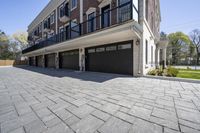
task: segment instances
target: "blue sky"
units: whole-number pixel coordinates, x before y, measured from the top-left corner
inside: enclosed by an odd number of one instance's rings
[[[196,28],[200,28],[200,10],[199,6],[200,4],[200,0],[160,0],[161,2],[161,11],[162,15],[161,30],[167,33],[169,33],[177,31],[182,31],[186,33],[187,34],[192,30]],[[1,29],[5,32],[10,35],[17,31],[26,31],[27,27],[30,23],[45,6],[48,2],[50,0],[1,0],[0,9],[0,29]]]
[[[161,2],[161,9],[162,19],[161,26],[161,30],[168,33],[179,31],[182,31],[187,34],[191,32],[192,29],[199,28],[200,30],[200,9],[199,4],[200,6],[200,0],[160,0]]]

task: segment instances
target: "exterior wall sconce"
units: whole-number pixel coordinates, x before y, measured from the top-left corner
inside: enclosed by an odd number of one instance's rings
[[[138,39],[137,38],[136,45],[140,45],[140,40]]]

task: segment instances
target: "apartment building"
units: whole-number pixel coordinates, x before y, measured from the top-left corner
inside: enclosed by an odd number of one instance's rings
[[[29,60],[29,65],[39,67],[61,69],[71,69],[79,71],[90,71],[123,74],[138,76],[145,75],[149,70],[156,67],[161,60],[165,61],[166,53],[167,41],[160,39],[160,24],[161,20],[160,7],[160,0],[51,0],[48,4],[33,21],[28,27],[29,38],[28,36],[29,43],[29,47],[23,50],[22,52]]]

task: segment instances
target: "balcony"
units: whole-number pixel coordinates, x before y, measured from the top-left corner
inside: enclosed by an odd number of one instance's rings
[[[51,31],[52,30],[48,27],[46,27],[42,30],[47,33]]]
[[[51,31],[50,26],[50,18],[44,22],[44,27],[43,31],[47,33]]]
[[[101,14],[92,18],[91,19],[79,24],[77,24],[71,21],[70,22],[69,28],[65,31],[55,35],[52,37],[40,42],[40,43],[23,50],[22,53],[24,54],[50,46],[67,41],[78,38],[83,36],[87,36],[93,34],[98,33],[102,31],[107,31],[108,29],[112,29],[115,27],[121,26],[129,22],[130,22],[134,21],[135,13],[136,11],[138,17],[138,12],[131,1],[129,2],[128,2],[119,6],[109,10],[108,11]],[[104,21],[101,20],[105,19],[104,20]]]
[[[70,16],[69,18],[70,11],[68,7],[69,7],[68,4],[68,2],[64,7],[60,8],[60,16],[59,20],[64,23],[69,21],[70,20]]]
[[[59,20],[64,23],[68,22],[70,20],[69,16],[65,15],[61,17],[60,16]]]

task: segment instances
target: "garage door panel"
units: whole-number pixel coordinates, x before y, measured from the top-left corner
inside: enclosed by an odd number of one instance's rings
[[[55,54],[47,54],[49,55],[45,55],[45,66],[49,68],[55,68],[56,67],[55,60]]]
[[[35,66],[34,59],[34,57],[29,57],[29,65],[31,66]]]
[[[68,51],[60,53],[60,68],[69,69],[79,70],[79,50],[74,50],[72,51]]]
[[[43,67],[43,56],[36,56],[36,65],[39,67]]]
[[[128,45],[118,44],[113,45],[105,46],[100,46],[96,48],[90,48],[86,49],[86,70],[90,71],[94,71],[110,73],[129,74],[133,75],[133,54],[132,43],[129,42]],[[90,49],[96,49],[95,52]],[[102,47],[102,52],[100,48]],[[101,52],[97,51],[99,50],[99,48]],[[103,49],[104,47],[105,49],[104,51]],[[106,48],[109,47],[108,49]]]

